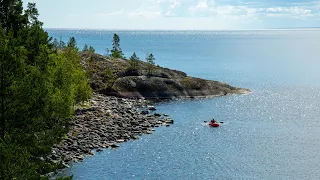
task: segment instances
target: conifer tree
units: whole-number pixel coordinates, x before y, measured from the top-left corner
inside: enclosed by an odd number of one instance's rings
[[[67,47],[70,48],[74,48],[72,49],[78,50],[77,47],[76,39],[74,37],[70,37],[69,42],[68,40]]]
[[[59,48],[59,42],[55,37],[52,43],[54,53],[55,51],[56,53]]]
[[[122,49],[121,51],[120,44],[120,37],[116,34],[114,34],[112,42],[113,47],[111,51],[111,57],[116,58],[122,58],[123,56]]]
[[[88,50],[88,46],[89,45],[85,44],[83,50],[81,51],[85,52],[88,52],[89,48]]]
[[[130,65],[130,69],[133,70],[138,70],[139,64],[139,59],[136,54],[135,51],[131,57],[130,57],[129,61]]]
[[[146,60],[148,64],[147,67],[148,74],[152,74],[152,72],[154,68],[155,63],[155,59],[152,53],[151,53],[147,55]]]
[[[90,46],[88,51],[91,53],[95,53],[95,49],[91,46]]]
[[[62,49],[66,47],[65,43],[60,36],[59,47],[59,49]]]

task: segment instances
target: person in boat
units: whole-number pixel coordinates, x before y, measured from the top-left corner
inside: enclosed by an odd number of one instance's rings
[[[211,121],[211,123],[217,123],[217,121],[213,118]]]

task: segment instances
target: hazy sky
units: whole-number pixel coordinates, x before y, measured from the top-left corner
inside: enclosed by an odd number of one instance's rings
[[[36,2],[40,15],[40,20],[44,22],[44,27],[49,28],[76,28],[99,29],[253,29],[276,28],[309,27],[320,27],[320,0],[53,0],[23,0],[24,4],[28,2]]]

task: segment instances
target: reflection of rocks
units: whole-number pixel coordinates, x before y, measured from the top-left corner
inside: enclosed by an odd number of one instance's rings
[[[143,100],[133,100],[106,96],[98,94],[94,94],[90,101],[91,107],[89,108],[78,109],[74,118],[70,125],[70,130],[65,139],[59,144],[53,146],[51,154],[47,156],[47,160],[55,164],[61,162],[66,168],[68,162],[72,161],[76,162],[81,161],[85,158],[85,155],[94,155],[94,149],[99,152],[108,147],[113,148],[119,147],[119,144],[132,139],[139,139],[139,136],[143,134],[150,134],[154,131],[153,127],[157,127],[174,123],[172,119],[166,116],[157,113],[148,115],[149,111],[138,112],[136,108],[147,105],[147,101]]]

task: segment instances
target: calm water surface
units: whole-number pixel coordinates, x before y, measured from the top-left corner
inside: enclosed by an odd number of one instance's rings
[[[146,53],[153,53],[156,58],[156,64],[174,69],[185,71],[188,75],[223,81],[233,85],[251,89],[253,93],[249,95],[233,95],[209,99],[173,101],[157,105],[157,112],[170,114],[175,121],[175,125],[159,128],[151,135],[145,135],[139,140],[121,144],[120,148],[113,150],[108,149],[94,156],[74,165],[63,173],[74,175],[74,179],[84,180],[93,179],[319,179],[320,169],[320,69],[320,29],[306,29],[301,30],[230,31],[127,31],[49,30],[49,35],[66,40],[70,36],[75,36],[80,48],[86,43],[95,47],[97,52],[103,54],[106,48],[111,48],[111,40],[114,33],[119,33],[121,40],[121,46],[127,58],[135,51],[144,60]],[[225,123],[219,128],[214,129],[204,125],[203,121],[208,120],[213,117]]]

